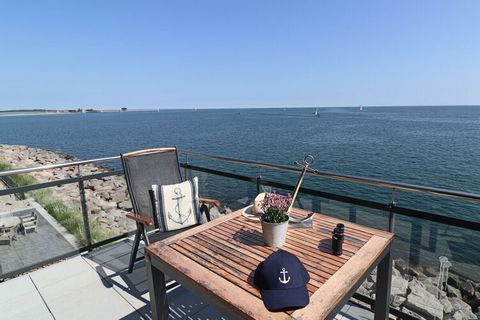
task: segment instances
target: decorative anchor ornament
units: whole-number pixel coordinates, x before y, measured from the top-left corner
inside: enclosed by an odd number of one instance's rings
[[[440,266],[440,272],[438,277],[437,288],[439,289],[437,293],[437,298],[440,299],[441,293],[441,291],[446,291],[444,292],[448,293],[448,285],[447,287],[449,269],[452,265],[448,258],[444,256],[440,256],[439,258]]]
[[[293,193],[291,202],[289,208],[288,206],[287,214],[289,214],[293,206],[301,185],[303,181],[305,175],[307,171],[315,172],[317,171],[309,168],[309,167],[313,162],[315,158],[311,155],[306,155],[303,160],[303,164],[301,164],[297,161],[295,161],[295,164],[303,166],[303,169],[295,187]],[[290,216],[289,222],[291,226],[296,227],[312,227],[312,222],[311,218],[312,218],[314,214],[313,212],[309,214],[304,218],[295,218]]]
[[[281,269],[283,270],[279,273],[283,274],[283,279],[279,277],[280,278],[278,278],[281,283],[286,284],[290,281],[290,277],[289,275],[287,280],[286,275],[289,272],[284,268]]]
[[[180,204],[182,199],[186,197],[185,196],[184,194],[183,196],[180,188],[175,188],[174,190],[175,196],[171,198],[177,202],[175,206],[175,211],[178,216],[178,219],[173,218],[171,213],[169,211],[168,216],[168,218],[174,222],[183,225],[188,219],[192,213],[192,211],[190,208],[187,215],[183,215],[181,212],[180,208]]]

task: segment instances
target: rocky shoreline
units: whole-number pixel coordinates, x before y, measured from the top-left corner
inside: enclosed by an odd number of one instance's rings
[[[136,226],[134,221],[127,219],[126,215],[132,208],[127,189],[125,180],[123,176],[112,176],[99,179],[85,181],[84,186],[88,213],[91,220],[96,222],[112,236],[135,230]],[[25,168],[69,162],[81,160],[75,157],[47,150],[20,145],[8,145],[0,144],[0,160],[16,168]],[[81,213],[81,208],[79,188],[77,183],[50,188],[54,196],[73,209]],[[45,170],[29,173],[39,182],[46,182],[77,177],[77,167],[65,167],[56,169]],[[92,164],[81,165],[81,172],[84,176],[108,171],[112,169]],[[221,214],[216,210],[211,211],[213,218]]]
[[[454,274],[450,274],[445,290],[438,290],[438,276],[439,270],[429,267],[424,268],[410,266],[402,259],[394,259],[390,302],[392,306],[419,319],[431,320],[436,319],[480,319],[480,284],[469,280],[462,279]],[[96,222],[112,236],[136,229],[135,223],[126,217],[126,213],[131,210],[131,205],[123,176],[112,176],[85,182],[85,192],[90,220]],[[59,153],[20,145],[0,145],[0,160],[7,163],[16,168],[23,168],[62,163],[78,160],[77,158]],[[56,197],[70,207],[81,213],[78,183],[50,188]],[[72,167],[61,168],[30,173],[39,182],[46,182],[76,177],[78,168]],[[374,271],[356,292],[375,299],[375,290],[376,272]],[[82,175],[88,175],[107,171],[112,169],[91,164],[81,166]],[[6,198],[0,198],[0,212],[10,205],[13,209],[14,203],[5,205]],[[215,217],[221,214],[215,210],[211,213]]]
[[[433,320],[437,319],[460,320],[475,320],[480,319],[480,283],[476,283],[470,280],[462,279],[454,274],[450,274],[448,278],[447,284],[440,285],[439,290],[438,279],[439,269],[435,269],[430,267],[409,266],[407,262],[400,258],[396,258],[393,263],[390,302],[391,306],[405,313],[420,319]],[[375,299],[375,293],[376,270],[375,270],[360,287],[356,292]]]

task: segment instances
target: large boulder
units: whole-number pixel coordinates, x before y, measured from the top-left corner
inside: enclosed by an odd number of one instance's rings
[[[447,281],[447,284],[453,286],[453,287],[458,289],[459,288],[459,284],[460,280],[459,277],[453,274],[450,274]]]
[[[464,297],[472,297],[475,293],[475,289],[470,280],[461,280],[458,284],[458,288]]]
[[[400,311],[406,314],[411,316],[416,319],[421,320],[426,320],[425,318],[418,314],[414,312],[403,306],[400,309]]]
[[[397,296],[406,296],[407,292],[408,285],[408,281],[404,279],[400,276],[393,276],[392,274],[391,289],[391,301],[393,301],[394,297]]]
[[[450,318],[448,319],[475,319],[475,314],[473,314],[472,309],[470,306],[459,298],[453,297],[455,298],[448,298],[452,306],[452,312],[449,316]],[[463,316],[463,318],[457,318],[461,316]]]
[[[395,308],[397,308],[401,305],[406,301],[406,298],[401,296],[394,296],[390,303],[391,306]]]
[[[460,290],[459,290],[454,287],[450,285],[447,285],[447,296],[450,297],[462,298],[462,296]]]
[[[428,320],[443,319],[443,312],[444,308],[441,302],[432,294],[426,290],[422,282],[415,279],[410,281],[408,285],[409,293],[407,299],[404,303],[404,306],[413,311],[419,314]]]
[[[470,297],[465,300],[471,307],[474,311],[475,310],[480,308],[480,292],[475,292],[475,294],[474,295]]]
[[[409,267],[408,263],[403,260],[404,259],[398,258],[394,260],[394,267],[399,270],[402,274],[407,274],[408,272]]]
[[[399,270],[394,267],[392,267],[392,276],[402,277],[400,276],[402,276]]]
[[[459,310],[447,315],[446,320],[476,320],[477,318],[477,316],[470,311],[466,310]]]
[[[430,282],[424,282],[425,289],[432,294],[437,297],[444,298],[442,297],[446,297],[446,292],[438,289],[437,285]]]
[[[424,271],[425,275],[427,275],[429,277],[437,277],[439,273],[439,272],[438,268],[433,268],[435,267],[427,266],[429,267],[425,267],[423,271]]]
[[[440,300],[444,308],[444,313],[447,314],[452,312],[453,311],[453,307],[451,303],[447,297],[442,297]]]

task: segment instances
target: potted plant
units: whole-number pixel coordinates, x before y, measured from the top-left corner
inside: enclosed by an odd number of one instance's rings
[[[275,192],[271,192],[266,194],[261,204],[263,212],[260,220],[261,220],[263,234],[266,245],[274,247],[281,247],[285,242],[288,226],[289,217],[287,211],[292,199],[291,197],[282,195]]]

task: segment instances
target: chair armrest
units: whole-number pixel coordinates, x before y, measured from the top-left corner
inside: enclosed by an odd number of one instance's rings
[[[126,214],[126,217],[135,221],[139,223],[143,224],[147,226],[151,226],[155,224],[154,223],[153,218],[147,216],[135,214],[132,212],[130,212]]]
[[[221,206],[221,202],[220,201],[215,199],[211,199],[199,197],[199,202],[205,204],[211,205],[212,206],[219,207]]]

